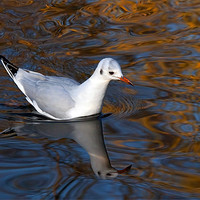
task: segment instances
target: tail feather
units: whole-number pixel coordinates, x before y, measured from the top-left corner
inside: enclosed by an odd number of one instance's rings
[[[4,67],[12,79],[14,79],[14,78],[17,73],[19,68],[8,61],[5,57],[0,55],[0,59]]]

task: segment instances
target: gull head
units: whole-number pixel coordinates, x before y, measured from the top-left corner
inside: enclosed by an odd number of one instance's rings
[[[98,171],[94,171],[97,177],[104,179],[109,179],[116,178],[119,174],[123,174],[129,172],[131,169],[132,165],[130,165],[124,168],[125,169],[118,170],[110,166],[110,167],[103,169],[102,169]]]
[[[97,172],[96,175],[98,177],[102,179],[111,179],[116,178],[119,174],[116,169],[112,168],[108,169],[105,169]]]
[[[127,83],[128,84],[133,85],[128,79],[124,77],[122,73],[121,68],[117,61],[111,58],[105,58],[100,61],[94,74],[98,76],[100,78],[106,81],[116,80],[120,80]]]

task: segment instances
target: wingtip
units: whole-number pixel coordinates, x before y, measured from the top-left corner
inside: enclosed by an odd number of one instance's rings
[[[5,58],[4,56],[0,55],[0,59],[4,67],[8,73],[11,77],[11,78],[15,78],[14,77],[17,73],[19,68],[18,67],[14,65]]]
[[[3,61],[5,60],[5,57],[1,55],[0,56],[0,60],[3,65]]]
[[[10,64],[13,64],[9,62],[4,56],[0,55],[0,60]]]
[[[0,55],[0,60],[4,60],[7,61],[7,60],[4,56]]]

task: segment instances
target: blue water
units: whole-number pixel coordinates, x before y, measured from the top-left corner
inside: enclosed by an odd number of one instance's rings
[[[69,76],[80,82],[86,80],[92,73],[101,59],[107,57],[112,57],[120,63],[124,75],[134,83],[134,87],[115,81],[111,82],[107,91],[102,112],[105,116],[69,122],[57,122],[41,117],[26,101],[23,95],[9,77],[1,65],[0,70],[0,191],[1,199],[200,199],[200,193],[199,130],[200,112],[199,96],[200,88],[199,69],[200,55],[199,44],[200,32],[199,1],[183,1],[179,0],[157,1],[64,1],[57,0],[39,1],[11,1],[1,0],[0,5],[0,54],[4,56],[17,66],[49,75],[60,76]],[[123,169],[132,164],[132,169],[120,174],[118,170]]]

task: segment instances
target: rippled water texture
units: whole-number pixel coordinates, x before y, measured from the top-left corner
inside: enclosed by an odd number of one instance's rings
[[[124,75],[134,83],[135,88],[116,81],[110,84],[104,102],[103,112],[112,114],[101,119],[92,119],[70,123],[57,123],[43,119],[37,115],[1,66],[0,71],[0,129],[2,133],[0,139],[0,193],[1,199],[138,199],[185,199],[200,198],[200,139],[199,135],[200,109],[200,4],[200,0],[167,0],[163,1],[153,0],[104,0],[100,1],[84,0],[0,0],[0,53],[16,65],[26,69],[33,70],[49,75],[58,75],[69,76],[80,82],[88,78],[95,68],[100,59],[107,57],[113,57],[121,64]],[[132,168],[128,173],[120,174],[118,170],[131,164]]]

